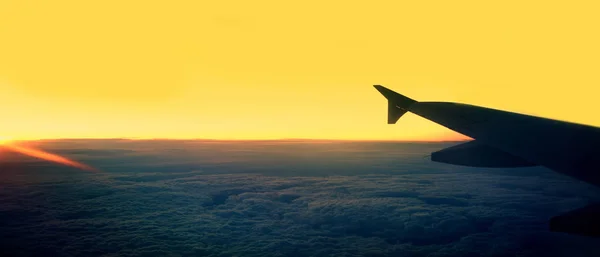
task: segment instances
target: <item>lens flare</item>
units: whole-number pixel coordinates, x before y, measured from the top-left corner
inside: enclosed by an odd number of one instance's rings
[[[7,140],[0,144],[7,149],[16,152],[33,157],[44,160],[61,164],[69,166],[78,168],[83,170],[95,172],[99,172],[99,170],[85,164],[54,154],[50,153],[37,149],[32,148],[30,147],[20,146],[16,144],[8,142]]]

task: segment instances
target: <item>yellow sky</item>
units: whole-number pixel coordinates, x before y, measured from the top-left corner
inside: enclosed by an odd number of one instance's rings
[[[50,138],[101,138],[105,137],[253,139],[278,138],[380,139],[431,140],[458,138],[457,134],[413,115],[407,115],[396,125],[386,125],[386,101],[371,85],[382,84],[417,100],[456,101],[600,126],[600,102],[598,98],[600,90],[600,2],[596,1],[279,1],[127,1],[1,0],[0,8],[0,136],[21,139]]]

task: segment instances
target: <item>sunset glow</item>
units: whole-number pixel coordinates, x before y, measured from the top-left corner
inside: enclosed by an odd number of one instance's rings
[[[599,126],[600,115],[590,115],[589,110],[599,110],[600,76],[600,36],[596,32],[600,24],[600,1],[394,1],[290,1],[268,0],[246,1],[200,1],[188,0],[158,1],[2,0],[0,4],[0,113],[0,134],[20,140],[54,138],[164,138],[255,139],[302,138],[314,139],[439,140],[465,139],[461,135],[409,113],[395,125],[386,124],[386,101],[371,85],[380,84],[420,101],[455,101]]]
[[[73,167],[88,171],[98,172],[98,170],[94,168],[89,166],[69,159],[55,154],[46,152],[41,150],[15,144],[10,143],[6,143],[1,146],[9,150],[40,159],[56,163]]]

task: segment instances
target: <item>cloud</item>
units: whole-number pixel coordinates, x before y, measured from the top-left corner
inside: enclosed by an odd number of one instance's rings
[[[105,170],[104,174],[89,174],[70,169],[58,169],[51,164],[29,167],[29,162],[16,162],[12,175],[36,179],[28,180],[12,178],[0,182],[0,221],[1,251],[7,255],[147,256],[492,256],[594,256],[600,253],[592,239],[547,232],[546,220],[550,217],[597,199],[597,190],[543,169],[495,170],[487,169],[468,169],[431,163],[419,156],[433,147],[415,145],[391,147],[387,144],[325,145],[293,143],[160,141],[57,141],[42,145],[45,149],[76,156]],[[394,155],[400,153],[410,156],[394,161]],[[355,149],[343,152],[339,149]]]

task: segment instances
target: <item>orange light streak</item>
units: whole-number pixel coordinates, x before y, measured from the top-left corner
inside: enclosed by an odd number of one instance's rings
[[[8,143],[3,143],[2,146],[12,151],[40,159],[65,165],[78,168],[83,170],[95,172],[99,172],[100,171],[90,166],[58,155],[50,153],[40,150],[28,147],[20,146],[14,144]]]

